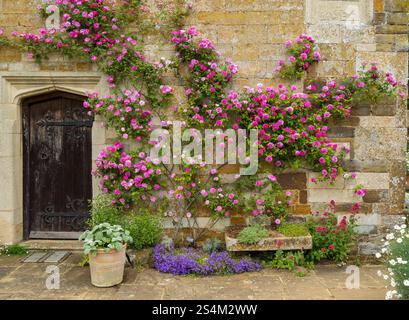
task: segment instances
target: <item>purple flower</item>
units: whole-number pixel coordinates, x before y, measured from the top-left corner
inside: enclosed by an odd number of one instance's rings
[[[187,248],[176,249],[172,246],[168,248],[160,244],[154,248],[154,265],[155,269],[161,272],[177,275],[197,274],[201,275],[238,273],[260,271],[262,267],[261,263],[254,262],[249,259],[242,259],[237,261],[232,258],[229,253],[225,251],[219,252],[214,252],[210,254],[205,254],[198,250]]]

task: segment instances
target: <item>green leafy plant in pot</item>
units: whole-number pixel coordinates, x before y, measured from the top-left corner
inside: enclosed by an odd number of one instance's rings
[[[103,223],[93,227],[91,230],[88,230],[81,235],[80,239],[84,244],[84,253],[89,255],[89,260],[91,275],[91,281],[94,286],[99,287],[110,287],[121,283],[123,279],[126,256],[126,252],[127,244],[131,244],[133,240],[129,232],[118,225],[112,225],[108,223]]]

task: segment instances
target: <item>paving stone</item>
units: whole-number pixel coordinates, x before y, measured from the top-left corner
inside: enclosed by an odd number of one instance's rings
[[[20,256],[0,256],[0,266],[3,267],[14,267],[14,268],[21,265],[21,261],[19,261],[23,258]]]
[[[365,290],[365,297],[362,296],[362,294],[361,290],[353,289],[330,289],[330,291],[334,298],[338,300],[360,300],[364,299],[371,300],[383,300],[385,299],[385,295],[387,290],[377,289],[371,289]]]
[[[386,291],[387,282],[376,275],[381,266],[371,265],[365,265],[360,268],[360,290],[347,290],[344,282],[348,276],[345,271],[347,266],[339,267],[332,265],[317,265],[315,270],[309,271],[305,277],[298,277],[292,272],[284,270],[265,269],[259,272],[225,276],[212,276],[208,277],[190,276],[175,276],[158,272],[152,269],[135,270],[130,268],[125,268],[124,282],[120,285],[110,288],[95,288],[90,281],[89,267],[79,267],[77,262],[81,260],[81,254],[74,254],[58,266],[61,273],[60,290],[48,290],[45,285],[47,275],[46,270],[47,264],[21,264],[17,259],[6,259],[0,256],[0,299],[40,299],[52,300],[56,299],[73,300],[138,300],[151,299],[188,300],[192,299],[205,300],[219,299],[242,300],[255,300],[264,299],[268,300],[311,299],[383,299]]]
[[[0,293],[0,300],[8,300],[12,298],[13,296],[12,294],[8,293]]]
[[[14,268],[12,267],[0,267],[0,279],[3,278],[8,275],[8,274],[14,270]]]
[[[352,273],[346,273],[347,266],[343,267],[336,268],[326,267],[318,267],[317,272],[320,280],[326,287],[331,288],[347,289],[346,284],[347,279]],[[384,280],[376,275],[376,273],[380,267],[371,268],[365,267],[359,267],[359,281],[361,289],[373,289],[377,288],[382,289],[388,284]]]

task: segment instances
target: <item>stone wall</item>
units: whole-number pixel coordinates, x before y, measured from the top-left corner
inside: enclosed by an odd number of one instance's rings
[[[409,2],[405,0],[355,0],[345,1],[323,0],[195,0],[193,14],[188,18],[187,25],[196,25],[199,31],[213,41],[225,58],[229,57],[240,66],[240,71],[234,83],[236,90],[246,85],[253,86],[260,82],[266,85],[276,85],[281,81],[272,73],[280,58],[285,57],[284,40],[296,38],[302,32],[316,37],[323,60],[299,85],[354,74],[363,61],[378,61],[385,70],[394,72],[400,80],[408,77],[408,22]],[[358,181],[368,189],[368,193],[362,200],[356,197],[353,190],[355,183],[339,180],[334,185],[322,184],[315,185],[309,182],[314,173],[304,170],[284,172],[279,179],[284,188],[294,192],[293,214],[302,215],[325,208],[326,203],[332,199],[337,201],[339,214],[346,214],[354,202],[361,202],[362,211],[358,229],[366,237],[360,244],[361,254],[373,252],[375,241],[384,230],[384,226],[403,213],[406,139],[406,105],[389,99],[375,105],[364,103],[354,106],[351,118],[337,123],[331,133],[332,140],[350,147],[351,153],[345,164],[348,170],[358,172]],[[16,51],[2,48],[0,52],[1,103],[0,110],[0,180],[6,188],[0,192],[0,241],[17,241],[21,239],[22,213],[21,182],[21,166],[11,165],[21,158],[21,124],[19,106],[14,97],[34,92],[36,86],[28,81],[15,90],[13,94],[4,94],[9,89],[6,78],[15,75],[27,78],[43,75],[53,79],[87,74],[97,77],[98,73],[89,65],[81,62],[72,62],[62,58],[55,58],[39,66]],[[27,0],[0,0],[0,26],[5,27],[5,32],[35,30],[43,23],[37,16],[33,5],[27,5]],[[173,45],[158,42],[156,37],[148,38],[147,47],[148,55],[157,57],[173,55]],[[103,92],[107,90],[103,83],[65,84],[61,79],[60,86],[79,92],[93,86]],[[94,135],[95,150],[110,142],[104,138],[111,136],[97,129]],[[238,169],[229,166],[224,172],[226,179]],[[208,219],[204,216],[200,218],[200,224],[205,225]],[[226,220],[217,226],[221,229],[231,221]],[[232,222],[241,222],[237,217]]]

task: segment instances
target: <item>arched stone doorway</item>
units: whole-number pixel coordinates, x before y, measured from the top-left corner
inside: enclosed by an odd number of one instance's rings
[[[23,128],[23,191],[24,239],[76,239],[85,228],[85,223],[88,217],[88,203],[92,196],[92,179],[91,175],[92,163],[92,134],[93,120],[82,106],[85,97],[65,92],[58,91],[23,99],[22,104]]]

